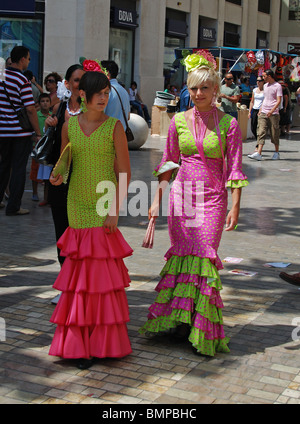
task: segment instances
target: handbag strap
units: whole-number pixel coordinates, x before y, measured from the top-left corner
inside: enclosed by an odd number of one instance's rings
[[[15,112],[17,112],[16,108],[10,98],[5,85],[4,81],[1,81],[3,86],[3,88],[8,100]]]
[[[114,89],[118,96],[119,100],[120,101],[123,114],[126,125],[127,130],[129,128],[126,115],[125,112],[121,98],[116,88],[112,85],[110,86]]]

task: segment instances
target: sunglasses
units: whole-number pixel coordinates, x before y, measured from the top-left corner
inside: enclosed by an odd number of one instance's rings
[[[227,80],[233,80],[233,78],[224,78]]]
[[[263,80],[257,80],[257,82],[263,82]]]
[[[53,79],[48,79],[47,78],[46,83],[48,82],[50,83],[54,83],[57,82]]]

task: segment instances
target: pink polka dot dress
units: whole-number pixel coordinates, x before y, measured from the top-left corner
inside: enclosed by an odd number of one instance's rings
[[[228,344],[229,339],[224,335],[222,313],[223,304],[220,294],[222,288],[219,272],[223,267],[217,253],[226,219],[228,196],[227,187],[238,188],[248,186],[247,178],[242,171],[242,140],[240,128],[235,118],[225,114],[219,123],[219,131],[215,129],[202,140],[202,156],[197,147],[194,136],[190,131],[184,113],[175,114],[171,122],[162,161],[156,169],[154,175],[158,176],[162,167],[172,167],[176,164],[181,163],[170,192],[168,224],[171,246],[165,256],[166,263],[161,272],[161,279],[156,288],[158,295],[149,309],[148,320],[140,330],[142,334],[157,333],[167,331],[183,323],[190,325],[189,341],[202,354],[213,356],[218,352],[229,352]],[[222,155],[220,142],[223,149]]]

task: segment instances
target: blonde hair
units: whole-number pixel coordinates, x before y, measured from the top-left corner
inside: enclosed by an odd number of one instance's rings
[[[193,88],[198,86],[208,81],[212,82],[212,84],[216,87],[217,87],[216,95],[218,96],[220,93],[220,88],[221,80],[219,75],[215,70],[210,67],[206,66],[202,66],[188,73],[187,84],[188,88]]]

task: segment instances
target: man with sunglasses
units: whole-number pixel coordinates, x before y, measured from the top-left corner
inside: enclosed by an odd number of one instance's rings
[[[220,110],[238,119],[237,104],[240,98],[240,90],[238,86],[233,82],[234,80],[233,74],[227,73],[225,76],[225,84],[221,86],[221,93],[219,97],[219,101],[221,104]]]

